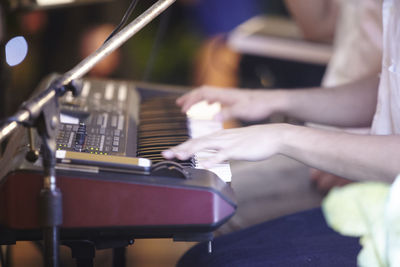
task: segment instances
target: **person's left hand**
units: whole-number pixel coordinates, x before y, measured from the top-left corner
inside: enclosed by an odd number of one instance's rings
[[[281,142],[283,128],[286,127],[285,124],[267,124],[265,125],[258,125],[247,127],[223,130],[217,132],[209,135],[194,139],[191,139],[177,146],[162,152],[162,155],[167,159],[176,158],[180,160],[186,160],[196,153],[202,151],[215,150],[215,153],[203,163],[204,168],[209,168],[216,164],[223,162],[230,159],[235,160],[239,160],[256,161],[265,159],[277,153],[278,153]]]

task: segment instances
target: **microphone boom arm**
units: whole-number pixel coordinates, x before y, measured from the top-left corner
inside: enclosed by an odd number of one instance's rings
[[[44,259],[45,266],[55,267],[59,266],[59,254],[58,250],[59,242],[59,227],[62,223],[62,194],[56,184],[55,157],[56,143],[55,138],[59,123],[59,110],[58,97],[62,96],[66,91],[72,91],[75,96],[79,95],[82,88],[78,80],[95,66],[99,62],[119,47],[177,0],[158,0],[157,2],[121,30],[94,52],[69,71],[52,81],[48,87],[37,96],[30,100],[24,103],[18,112],[8,119],[7,123],[0,127],[0,144],[12,133],[17,129],[19,124],[30,127],[36,128],[42,140],[42,147],[41,151],[44,176],[44,183],[40,194],[41,212],[40,217],[43,234],[45,258]]]
[[[119,47],[144,27],[155,18],[176,1],[177,0],[159,0],[143,13],[122,29],[114,36],[94,52],[79,63],[73,68],[54,81],[51,86],[38,96],[29,102],[23,105],[22,109],[12,116],[5,125],[0,127],[0,143],[16,129],[19,123],[25,124],[25,123],[29,124],[36,119],[45,104],[51,99],[57,95],[61,94],[53,91],[69,87],[76,90],[75,86],[70,86],[73,80],[81,78],[95,66],[99,62]]]

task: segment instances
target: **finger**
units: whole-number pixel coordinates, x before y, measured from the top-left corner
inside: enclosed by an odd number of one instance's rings
[[[350,181],[346,179],[339,176],[331,175],[327,176],[321,186],[324,188],[322,189],[329,191],[331,188],[339,186],[342,186],[349,183]]]
[[[163,156],[168,159],[177,158],[181,160],[186,160],[190,158],[191,156],[200,151],[209,149],[210,150],[217,150],[221,148],[218,144],[217,140],[211,136],[209,137],[203,137],[189,140],[177,146],[171,148],[162,152]]]
[[[323,192],[325,193],[329,191],[333,185],[333,180],[331,176],[332,175],[326,174],[325,175],[321,177],[318,181],[318,189]]]
[[[197,89],[196,89],[190,93],[181,97],[181,98],[177,99],[177,104],[181,106],[182,112],[186,112],[195,104],[201,101],[205,100],[208,104],[212,104],[216,102],[223,102],[227,96],[226,94],[226,90],[222,90],[221,88],[210,87],[208,86],[204,86]]]
[[[319,182],[318,186],[319,190],[320,190],[325,193],[329,192],[333,187],[341,186],[344,185],[344,181],[347,180],[343,178],[335,175],[329,174],[325,174],[327,175],[323,175]]]
[[[210,157],[203,161],[202,162],[202,166],[207,169],[209,169],[213,167],[218,164],[225,162],[229,158],[227,153],[223,150],[220,151],[214,154]]]
[[[338,187],[339,186],[343,186],[348,184],[353,182],[352,181],[345,178],[341,178],[340,181],[337,182]]]
[[[311,181],[316,182],[317,182],[320,177],[322,173],[320,170],[312,168],[310,168],[310,177]]]
[[[168,150],[165,150],[161,152],[162,156],[166,159],[171,159],[175,158],[175,153],[170,149],[166,149]]]
[[[187,93],[186,93],[178,98],[176,99],[176,103],[180,106],[181,106],[189,99],[194,95],[192,94],[197,94],[197,90],[199,89],[195,89],[191,91]]]
[[[206,87],[201,87],[199,88],[194,90],[188,93],[177,99],[176,103],[180,106],[181,106],[182,112],[187,112],[190,108],[190,107],[199,102],[203,100],[206,100],[207,95],[208,95]]]
[[[192,155],[193,154],[187,151],[179,145],[179,146],[169,148],[169,149],[162,151],[161,155],[167,159],[172,159],[176,158],[180,160],[185,160],[189,159]]]

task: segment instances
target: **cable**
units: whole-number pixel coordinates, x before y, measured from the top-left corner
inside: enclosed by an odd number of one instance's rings
[[[107,38],[104,43],[105,43],[115,35],[127,22],[132,13],[138,2],[138,0],[132,0],[132,1],[129,6],[122,19],[121,18],[121,22],[119,24]]]
[[[171,9],[167,9],[161,17],[160,20],[155,38],[150,54],[149,59],[147,62],[144,72],[143,77],[143,81],[149,81],[154,65],[155,59],[162,39],[167,31],[170,18]]]
[[[12,265],[11,258],[11,246],[9,245],[5,245],[5,250],[6,252],[4,256],[3,247],[4,246],[0,245],[0,261],[1,267],[8,267]]]
[[[143,80],[148,80],[154,64],[156,53],[159,47],[159,44],[166,31],[168,24],[170,15],[169,14],[169,9],[165,11],[165,13],[161,16],[161,20],[156,34],[155,41],[151,50],[150,57],[147,63],[146,67],[144,71]],[[138,0],[132,0],[120,23],[107,38],[104,42],[103,44],[105,43],[115,35],[127,22],[127,21],[132,13],[138,2]]]
[[[1,267],[5,267],[6,266],[5,263],[3,252],[2,246],[0,244],[0,259]]]
[[[13,265],[11,254],[12,255],[11,247],[13,246],[7,245],[6,248],[5,266],[3,267],[8,267]]]

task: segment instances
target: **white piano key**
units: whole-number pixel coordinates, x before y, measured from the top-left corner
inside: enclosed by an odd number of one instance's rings
[[[103,122],[101,126],[103,128],[107,128],[109,115],[108,113],[103,113]]]
[[[118,124],[118,130],[121,130],[121,132],[124,128],[125,119],[124,115],[119,115]]]
[[[89,94],[91,87],[91,83],[87,81],[85,81],[83,85],[82,91],[81,93],[81,97],[83,98],[87,98]]]
[[[66,124],[77,124],[75,125],[79,124],[79,118],[74,117],[66,114],[60,113],[60,122]]]
[[[127,91],[128,89],[126,84],[122,84],[119,86],[118,95],[118,101],[122,102],[126,100],[127,94],[128,92]]]
[[[188,126],[191,138],[195,138],[210,134],[224,128],[222,122],[217,121],[213,120],[214,116],[220,111],[221,107],[219,103],[215,103],[211,105],[207,104],[204,100],[191,107],[187,113],[188,119]],[[232,175],[229,162],[217,164],[211,168],[204,168],[203,164],[204,160],[210,158],[215,151],[209,150],[205,151],[201,151],[195,154],[196,168],[201,169],[206,169],[213,172],[225,182],[231,182]]]
[[[115,86],[114,83],[109,83],[106,85],[105,92],[105,99],[108,100],[112,100],[114,95],[114,90]]]
[[[67,145],[69,148],[73,146],[72,145],[74,140],[75,133],[73,132],[71,132],[69,138],[68,144]]]
[[[191,132],[191,137],[194,138],[200,137],[217,131],[223,129],[223,126],[221,122],[207,120],[189,119],[189,128]]]
[[[196,168],[201,169],[206,169],[213,172],[219,176],[224,182],[231,182],[231,179],[232,175],[229,162],[225,162],[217,164],[210,168],[205,168],[202,164],[217,152],[212,150],[208,150],[206,151],[201,151],[195,154],[195,158]]]
[[[65,94],[65,101],[68,103],[72,103],[74,99],[73,93],[71,91],[67,91]]]
[[[213,120],[214,116],[221,110],[221,106],[220,103],[217,103],[209,104],[205,101],[201,101],[192,106],[187,112],[186,115],[187,115],[189,119],[209,120]]]
[[[96,92],[93,94],[93,98],[98,101],[102,99],[102,93],[98,92]]]

